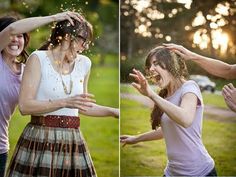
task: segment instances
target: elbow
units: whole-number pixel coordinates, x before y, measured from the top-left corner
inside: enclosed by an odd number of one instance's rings
[[[185,123],[182,123],[182,127],[187,128],[191,126],[192,124],[187,122],[183,122]]]
[[[24,105],[24,104],[19,103],[19,110],[22,116],[23,115],[24,116],[29,114],[27,110]]]
[[[185,120],[187,121],[183,121],[181,126],[185,128],[188,128],[192,125],[193,121],[189,120]]]

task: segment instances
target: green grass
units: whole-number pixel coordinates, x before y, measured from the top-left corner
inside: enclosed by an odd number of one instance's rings
[[[127,145],[120,150],[121,168],[120,166],[121,172],[121,177],[128,176],[153,176],[162,175],[165,167],[166,158],[165,151],[165,146],[163,140],[159,140],[161,141],[156,141],[140,143],[135,145]],[[121,135],[124,134],[129,134],[133,135],[145,132],[150,130],[151,128],[149,123],[149,119],[150,109],[147,108],[133,101],[128,100],[124,99],[121,99],[121,116],[122,118],[120,122]]]
[[[130,83],[126,83],[128,84],[121,84],[120,87],[120,91],[121,93],[125,93],[138,94],[138,91],[133,87],[132,87]]]
[[[203,128],[203,141],[208,151],[215,161],[217,172],[219,176],[225,175],[230,175],[232,176],[236,174],[236,150],[235,152],[236,141],[235,137],[236,131],[236,123],[219,121],[215,120],[213,116],[210,120],[205,117],[210,115],[204,115]],[[167,160],[165,152],[165,145],[163,140],[158,140],[160,141],[145,142],[134,145],[128,145],[122,148],[120,153],[121,157],[121,177],[130,176],[162,176]],[[122,117],[120,125],[121,127],[121,134],[129,134],[133,135],[145,132],[151,129],[149,120],[150,118],[150,109],[134,101],[129,100],[125,99],[121,99],[121,117]]]
[[[203,95],[203,101],[205,105],[210,105],[222,108],[224,108],[228,109],[226,104],[222,95],[218,95],[210,93],[205,93],[201,94]]]
[[[102,177],[106,174],[105,176],[118,177],[119,175],[119,121],[111,117],[105,118],[99,118],[93,117],[81,116],[81,129],[89,148],[98,176]],[[89,88],[89,92],[94,94],[98,104],[100,104],[114,107],[118,107],[119,103],[119,99],[118,95],[119,91],[118,66],[116,67],[93,67],[90,77]],[[25,126],[29,121],[29,117],[22,117],[17,109],[10,122],[9,132],[10,140],[10,146],[9,156],[8,160],[10,160],[15,146],[19,137]]]

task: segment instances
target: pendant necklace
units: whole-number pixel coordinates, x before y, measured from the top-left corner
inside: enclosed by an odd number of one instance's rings
[[[67,87],[62,77],[62,73],[60,69],[61,68],[57,66],[58,70],[59,68],[59,73],[61,80],[61,81],[63,88],[64,92],[66,95],[70,95],[72,92],[73,87],[73,83],[71,75],[72,72],[70,72],[70,79],[69,88],[71,89],[67,89]],[[55,59],[53,52],[52,50],[52,54],[54,61]]]

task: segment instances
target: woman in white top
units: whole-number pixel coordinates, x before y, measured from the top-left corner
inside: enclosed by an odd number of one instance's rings
[[[29,41],[29,37],[28,32],[36,28],[54,21],[61,21],[67,19],[73,23],[72,18],[80,20],[81,16],[77,13],[73,12],[64,12],[58,14],[49,16],[41,17],[34,17],[18,20],[13,17],[9,16],[1,17],[0,20],[0,177],[4,176],[8,153],[9,147],[9,143],[8,132],[9,122],[14,111],[18,103],[20,86],[23,70],[23,66],[28,56],[26,51],[26,47]]]
[[[51,34],[50,41],[45,44],[39,51],[35,51],[28,59],[23,78],[20,94],[19,106],[20,110],[23,115],[31,114],[31,121],[26,127],[19,140],[8,170],[7,176],[29,176],[74,177],[78,176],[83,177],[95,177],[96,173],[87,147],[79,127],[80,123],[79,115],[80,113],[91,116],[111,116],[118,117],[118,109],[96,105],[92,99],[92,95],[87,93],[87,85],[89,77],[91,62],[86,56],[79,54],[88,49],[92,36],[92,27],[86,20],[80,21],[74,21],[74,27],[67,20],[57,23]]]

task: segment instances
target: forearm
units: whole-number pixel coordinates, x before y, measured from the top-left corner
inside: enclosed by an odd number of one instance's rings
[[[213,75],[227,79],[235,79],[236,77],[236,67],[232,65],[230,65],[219,60],[214,59],[206,57],[200,55],[196,55],[196,57],[192,60],[195,62],[199,65],[205,70],[211,74]]]
[[[55,111],[64,107],[65,107],[66,104],[64,99],[60,99],[58,100],[50,100],[46,101],[30,100],[25,100],[22,102],[21,100],[19,103],[19,109],[22,115],[38,115],[50,112]]]
[[[20,20],[17,21],[9,25],[11,35],[14,35],[24,33],[31,31],[36,28],[49,23],[54,21],[55,19],[54,15],[50,16],[40,17],[33,17]]]
[[[81,113],[88,116],[100,117],[104,117],[108,116],[117,117],[117,115],[118,109],[104,106],[98,105],[93,103],[92,105],[93,106],[89,108],[85,111],[80,111],[80,113]]]
[[[136,136],[137,143],[138,142],[151,141],[155,140],[159,140],[163,138],[163,135],[161,127],[160,126],[157,130],[153,130],[142,134]]]
[[[191,113],[181,107],[177,106],[170,102],[162,98],[158,95],[157,94],[153,94],[149,97],[153,100],[154,103],[158,105],[160,109],[164,111],[168,116],[168,117],[174,121],[178,124],[186,128],[190,126],[194,117],[194,113]]]

